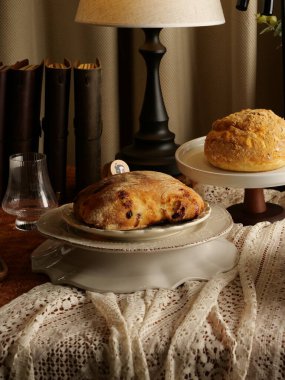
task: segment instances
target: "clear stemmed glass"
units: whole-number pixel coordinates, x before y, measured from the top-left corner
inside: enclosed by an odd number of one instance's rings
[[[9,159],[9,177],[7,189],[2,202],[2,207],[5,212],[9,214],[16,215],[16,219],[15,224],[17,229],[28,231],[36,228],[36,224],[40,216],[49,209],[57,207],[57,200],[49,179],[45,154],[32,152],[13,154]]]

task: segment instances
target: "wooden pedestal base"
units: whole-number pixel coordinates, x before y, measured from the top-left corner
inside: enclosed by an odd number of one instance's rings
[[[275,204],[265,202],[263,189],[245,189],[244,203],[242,203],[231,206],[227,209],[231,215],[235,223],[241,223],[244,225],[253,225],[259,222],[265,221],[274,222],[285,218],[285,210],[282,206]]]

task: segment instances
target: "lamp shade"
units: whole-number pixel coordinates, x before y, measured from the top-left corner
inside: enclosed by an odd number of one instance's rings
[[[220,0],[80,0],[75,20],[78,22],[106,26],[142,28],[186,27],[207,26],[221,24],[225,22],[222,8]]]

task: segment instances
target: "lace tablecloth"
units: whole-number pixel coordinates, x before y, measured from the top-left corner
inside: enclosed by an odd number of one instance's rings
[[[0,379],[38,380],[53,379],[176,379],[250,379],[285,379],[285,373],[285,220],[273,223],[265,222],[246,227],[235,224],[228,237],[238,248],[239,256],[238,265],[229,272],[217,275],[209,281],[188,281],[175,290],[147,290],[130,294],[118,295],[112,293],[102,294],[47,283],[36,287],[0,309]],[[243,191],[209,187],[203,194],[211,202],[222,202],[225,206],[242,200]],[[284,201],[285,193],[267,189],[265,197],[277,203]]]

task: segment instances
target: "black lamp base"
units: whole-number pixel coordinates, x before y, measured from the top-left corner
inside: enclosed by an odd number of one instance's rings
[[[179,171],[176,164],[175,155],[178,145],[174,143],[163,144],[163,146],[140,146],[135,144],[127,146],[120,151],[116,156],[117,159],[120,159],[128,163],[130,170],[151,170],[158,171],[175,176],[179,175]]]
[[[161,60],[167,49],[161,43],[159,37],[161,28],[143,28],[145,35],[145,43],[139,50],[146,63],[147,75],[146,85],[143,104],[140,116],[140,126],[139,130],[135,135],[133,144],[122,149],[116,156],[116,158],[124,160],[132,170],[149,170],[160,171],[174,176],[179,174],[176,164],[175,155],[178,145],[174,143],[175,135],[168,128],[168,117],[162,94],[159,75],[159,68]]]

